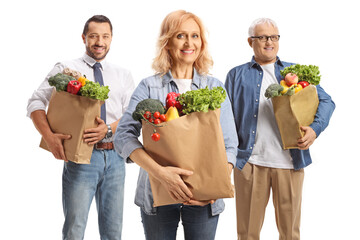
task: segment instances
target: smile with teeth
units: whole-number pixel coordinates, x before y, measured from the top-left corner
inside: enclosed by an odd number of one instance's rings
[[[103,52],[105,49],[105,47],[101,47],[95,46],[94,49],[96,52]]]
[[[181,50],[182,53],[186,54],[190,54],[194,53],[194,50]]]

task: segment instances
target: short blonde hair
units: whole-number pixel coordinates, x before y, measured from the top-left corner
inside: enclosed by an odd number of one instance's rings
[[[160,34],[157,43],[157,51],[156,56],[153,61],[152,68],[158,73],[164,75],[171,69],[172,65],[172,60],[170,55],[166,49],[169,39],[172,38],[180,26],[183,22],[189,19],[193,19],[198,25],[200,29],[200,35],[202,42],[201,49],[198,58],[194,61],[194,66],[198,73],[205,75],[209,73],[209,69],[213,66],[213,61],[208,51],[208,43],[206,39],[205,33],[206,33],[204,25],[198,17],[192,13],[183,10],[179,10],[170,13],[166,16],[161,25]]]

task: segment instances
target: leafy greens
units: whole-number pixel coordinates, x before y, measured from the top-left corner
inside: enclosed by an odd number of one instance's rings
[[[314,65],[305,65],[295,64],[297,65],[292,65],[283,69],[280,72],[283,77],[285,77],[287,73],[295,73],[298,77],[300,82],[301,81],[306,81],[311,84],[314,85],[318,85],[320,82],[321,75],[320,74],[319,67]]]
[[[100,84],[98,82],[86,81],[86,84],[80,88],[80,95],[104,101],[106,99],[108,99],[108,95],[109,91],[110,91],[108,86],[100,86]]]
[[[221,103],[225,101],[226,97],[226,90],[221,87],[215,87],[210,90],[206,87],[207,88],[190,91],[182,94],[178,97],[179,103],[183,106],[182,111],[184,114],[188,114],[192,112],[208,112],[209,109],[214,110],[221,107]]]

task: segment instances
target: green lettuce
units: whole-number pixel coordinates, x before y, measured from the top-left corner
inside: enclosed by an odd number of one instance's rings
[[[314,85],[318,85],[320,82],[321,77],[319,69],[319,67],[314,65],[305,65],[295,64],[297,65],[292,65],[283,69],[280,72],[283,77],[285,77],[287,73],[295,73],[298,77],[300,82],[301,81],[306,81],[311,84]]]
[[[104,101],[106,99],[108,99],[108,95],[109,91],[110,91],[108,86],[99,86],[101,85],[97,82],[87,81],[85,85],[80,88],[80,95],[83,96]]]
[[[216,87],[209,90],[207,86],[207,88],[190,91],[182,94],[177,98],[182,106],[182,111],[184,114],[188,114],[192,112],[208,112],[209,110],[213,110],[217,109],[221,107],[221,103],[225,101],[226,97],[226,90],[221,87]]]

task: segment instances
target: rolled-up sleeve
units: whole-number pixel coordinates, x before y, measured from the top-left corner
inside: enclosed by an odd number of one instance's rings
[[[32,112],[36,111],[37,110],[42,110],[46,111],[46,108],[49,102],[53,89],[53,87],[49,85],[48,80],[50,77],[60,72],[64,69],[64,67],[61,63],[57,63],[44,80],[41,84],[38,89],[34,91],[34,92],[28,101],[27,108],[27,117],[30,117]]]
[[[132,95],[127,109],[123,116],[120,120],[117,127],[115,134],[114,139],[115,150],[128,162],[132,162],[129,157],[131,153],[135,150],[139,148],[143,148],[143,146],[138,139],[140,135],[142,126],[140,122],[136,121],[132,118],[132,114],[134,111],[138,103],[143,100],[149,98],[149,92],[147,87],[145,81],[141,81],[140,83]]]
[[[325,92],[323,88],[318,85],[317,84],[317,89],[319,101],[318,109],[313,122],[310,126],[315,132],[317,136],[318,137],[322,131],[326,130],[325,129],[328,125],[333,112],[335,108],[335,104],[332,100],[330,96]]]

